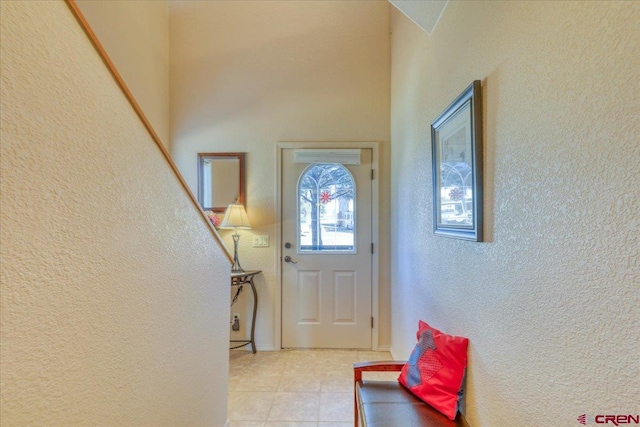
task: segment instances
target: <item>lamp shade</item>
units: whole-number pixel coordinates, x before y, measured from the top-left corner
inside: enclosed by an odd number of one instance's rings
[[[229,204],[226,210],[223,218],[221,224],[220,222],[219,228],[226,229],[251,229],[247,214],[243,205],[237,204]]]

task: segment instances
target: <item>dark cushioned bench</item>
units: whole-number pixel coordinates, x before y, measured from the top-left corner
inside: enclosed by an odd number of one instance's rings
[[[456,420],[452,421],[438,411],[416,397],[403,386],[396,381],[370,381],[362,379],[362,372],[400,371],[406,362],[396,361],[381,361],[379,362],[366,362],[354,364],[355,409],[354,413],[355,419],[355,427],[416,427],[420,426],[435,427],[469,427],[461,413],[457,414]]]

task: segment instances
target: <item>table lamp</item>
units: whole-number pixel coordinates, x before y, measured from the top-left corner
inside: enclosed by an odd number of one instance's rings
[[[239,262],[238,255],[238,244],[239,238],[238,229],[251,229],[247,214],[243,205],[237,204],[229,204],[225,212],[223,219],[219,226],[222,229],[234,229],[234,234],[232,235],[234,242],[234,263],[232,267],[231,273],[244,272]]]

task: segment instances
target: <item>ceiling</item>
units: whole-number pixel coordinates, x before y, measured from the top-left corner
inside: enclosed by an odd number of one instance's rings
[[[448,0],[416,0],[410,1],[390,0],[388,1],[430,35],[431,35],[442,13],[448,2]]]

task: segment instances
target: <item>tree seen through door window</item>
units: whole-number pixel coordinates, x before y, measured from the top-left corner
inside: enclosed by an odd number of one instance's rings
[[[312,164],[303,172],[298,184],[298,208],[299,212],[298,223],[300,250],[305,251],[353,251],[355,247],[355,183],[349,170],[340,164]]]

